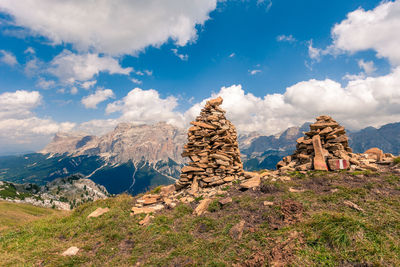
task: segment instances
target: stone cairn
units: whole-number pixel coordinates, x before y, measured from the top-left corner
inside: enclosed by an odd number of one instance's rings
[[[191,190],[196,191],[200,187],[204,187],[215,186],[231,182],[243,175],[243,166],[240,157],[240,153],[237,140],[237,134],[234,126],[230,121],[226,119],[224,110],[220,108],[223,100],[221,97],[208,101],[195,121],[191,122],[193,126],[188,129],[188,143],[184,146],[183,157],[188,157],[190,161],[187,165],[182,168],[180,178],[175,185],[177,190],[187,187],[191,184]]]
[[[316,122],[310,125],[310,131],[304,133],[305,137],[300,137],[297,141],[296,149],[293,155],[285,157],[277,165],[277,169],[284,171],[292,171],[296,170],[300,171],[311,170],[329,170],[348,169],[352,163],[353,164],[358,165],[357,155],[353,153],[348,144],[348,138],[344,127],[339,125],[335,120],[328,116],[323,115],[316,118]]]

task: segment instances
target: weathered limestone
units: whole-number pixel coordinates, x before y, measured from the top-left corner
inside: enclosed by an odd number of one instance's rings
[[[314,169],[317,170],[328,170],[325,160],[323,149],[321,143],[320,135],[314,135],[312,139],[313,146],[314,152],[314,161],[313,159]]]
[[[191,122],[193,126],[188,129],[188,142],[184,147],[182,157],[188,157],[190,161],[187,165],[182,168],[180,178],[175,185],[177,190],[190,186],[192,194],[196,192],[201,188],[220,185],[226,183],[231,182],[243,174],[243,166],[240,157],[240,153],[237,140],[237,134],[234,126],[225,116],[225,111],[219,107],[224,100],[220,97],[208,101],[195,121]]]
[[[109,208],[99,208],[101,207],[98,208],[87,216],[88,218],[93,217],[98,217],[109,211]]]

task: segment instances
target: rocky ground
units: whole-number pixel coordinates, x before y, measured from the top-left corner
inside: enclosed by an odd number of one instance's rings
[[[184,191],[175,192],[169,188],[157,188],[145,195],[134,197],[122,195],[81,205],[62,219],[49,217],[26,226],[1,232],[0,247],[6,254],[0,253],[0,262],[10,265],[68,266],[86,265],[141,266],[284,266],[288,265],[303,266],[400,266],[400,172],[396,165],[378,171],[343,171],[333,172],[319,171],[278,173],[273,171],[260,171],[261,175],[247,173],[247,179],[215,188],[201,189],[194,194]],[[134,212],[131,207],[145,208],[162,204],[160,209],[149,212]],[[173,199],[174,205],[166,203],[165,199]]]
[[[109,196],[108,192],[103,186],[95,184],[94,182],[79,175],[73,175],[68,177],[55,179],[44,186],[39,186],[35,184],[18,184],[2,181],[0,181],[0,199],[5,201],[30,204],[37,206],[65,210],[69,210],[83,203],[106,198]]]

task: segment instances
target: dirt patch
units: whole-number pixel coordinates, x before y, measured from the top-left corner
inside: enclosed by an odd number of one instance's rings
[[[272,211],[271,213],[267,219],[268,219],[269,224],[272,229],[279,229],[285,226],[289,225],[294,224],[302,220],[304,209],[302,204],[296,201],[290,199],[286,199],[288,200],[285,200],[280,204],[279,209],[275,209],[273,213]]]
[[[296,231],[290,233],[286,240],[282,240],[282,238],[276,242],[275,246],[271,250],[269,258],[269,262],[270,266],[274,266],[276,267],[281,266],[285,266],[289,265],[292,261],[294,257],[295,251],[297,247],[304,243],[303,239],[300,233]]]

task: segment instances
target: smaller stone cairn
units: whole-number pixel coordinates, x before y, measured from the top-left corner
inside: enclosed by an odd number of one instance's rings
[[[293,171],[322,170],[338,170],[342,169],[365,170],[370,170],[377,171],[380,167],[376,164],[383,165],[389,165],[393,160],[394,156],[388,153],[384,154],[379,148],[372,148],[361,154],[352,153],[352,149],[349,147],[348,138],[344,127],[340,125],[333,119],[329,116],[323,115],[316,118],[316,122],[310,125],[310,131],[304,133],[305,135],[297,140],[296,151],[290,156],[284,157],[282,161],[278,162],[277,169],[282,172]]]
[[[358,164],[357,160],[353,156],[352,150],[348,144],[348,138],[344,127],[339,125],[335,120],[328,116],[323,115],[316,118],[316,122],[310,125],[310,131],[304,133],[305,137],[300,137],[297,141],[296,149],[293,155],[285,157],[277,164],[277,168],[282,171],[292,171],[297,170],[301,171],[310,170],[329,170],[346,169],[350,167],[350,164]]]
[[[224,110],[220,108],[223,100],[220,96],[218,98],[208,101],[195,121],[191,122],[193,126],[188,129],[188,143],[184,146],[183,157],[188,157],[190,161],[187,165],[182,168],[180,178],[175,185],[177,190],[190,186],[192,191],[197,191],[199,187],[201,188],[220,185],[237,179],[244,174],[238,146],[236,129],[232,123],[226,119]]]

